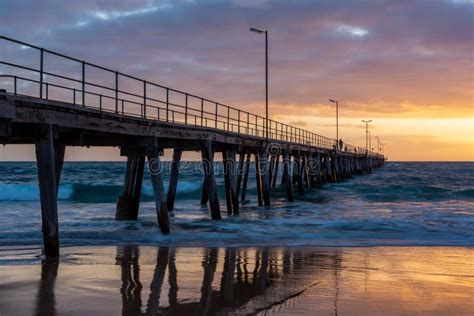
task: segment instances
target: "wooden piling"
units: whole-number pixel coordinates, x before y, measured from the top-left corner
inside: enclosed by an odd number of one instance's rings
[[[312,185],[311,176],[309,173],[308,162],[308,158],[306,154],[303,154],[302,157],[303,170],[304,174],[304,178],[306,185],[308,189],[311,189]]]
[[[282,160],[283,158],[283,164],[285,158],[287,154],[288,156],[288,164],[287,168],[283,167],[281,180],[281,184],[283,185],[287,183],[288,178],[289,174],[289,170],[291,166],[291,156],[288,151],[283,155]],[[282,165],[284,166],[284,164]]]
[[[162,172],[163,172],[160,159],[161,150],[157,148],[150,148],[147,153],[148,163],[151,178],[155,199],[155,205],[157,216],[158,224],[162,233],[167,235],[170,231],[169,217],[167,203],[165,196],[164,184],[163,183]]]
[[[116,210],[116,220],[137,220],[143,179],[144,165],[145,158],[143,155],[133,154],[127,155],[127,162],[123,193],[118,198]]]
[[[47,125],[42,129],[40,137],[35,140],[38,175],[42,216],[42,225],[44,249],[46,257],[59,257],[59,234],[58,219],[57,196],[57,187],[55,169],[56,171],[55,160],[55,154],[53,142],[53,130],[51,125]]]
[[[202,187],[201,202],[201,206],[206,206],[209,200],[207,192],[206,183],[206,177],[204,177],[203,180]]]
[[[58,196],[59,189],[60,183],[60,179],[62,171],[65,154],[65,145],[56,141],[54,143],[54,152],[55,170],[56,190],[56,196]]]
[[[244,170],[245,157],[245,153],[241,152],[239,155],[239,163],[237,167],[236,174],[237,172],[236,189],[236,193],[238,199],[240,196],[242,181],[243,174]]]
[[[215,220],[221,219],[220,204],[219,204],[217,188],[214,171],[214,156],[212,148],[212,145],[210,141],[207,141],[202,143],[201,153],[203,165],[205,179],[206,191],[208,196],[211,215],[211,218]]]
[[[260,160],[261,164],[261,169],[262,173],[261,175],[262,181],[262,185],[263,201],[265,206],[269,206],[271,205],[270,200],[270,171],[268,155],[268,150],[265,150],[262,155]]]
[[[316,176],[317,186],[320,187],[322,183],[321,165],[321,157],[319,151],[316,155],[316,168],[317,168],[316,172]]]
[[[298,194],[301,196],[304,195],[303,175],[303,166],[300,152],[298,152],[295,156],[296,166],[295,164],[296,169],[295,171],[298,190]]]
[[[273,175],[271,187],[274,188],[276,187],[277,175],[278,177],[279,163],[280,156],[278,153],[276,156],[275,165],[273,169]]]
[[[224,171],[224,178],[225,184],[227,212],[229,216],[239,213],[239,207],[237,194],[236,189],[235,166],[235,158],[236,156],[235,151],[228,151],[224,150],[222,154],[223,155]]]
[[[259,206],[263,206],[262,178],[260,160],[259,155],[257,152],[254,157],[255,157],[255,168],[256,180],[257,192],[258,204]]]
[[[247,186],[249,173],[250,169],[251,155],[250,153],[247,153],[245,164],[245,170],[242,187],[241,194],[241,201],[245,201]]]
[[[331,167],[330,156],[328,153],[325,157],[326,171],[327,177],[327,181],[330,182],[335,182],[335,179],[333,177],[332,169]]]
[[[288,201],[290,202],[294,201],[293,189],[291,169],[291,156],[289,155],[289,151],[284,153],[283,164],[283,176],[286,176],[285,181]]]
[[[167,201],[168,211],[170,212],[174,210],[175,199],[178,181],[179,173],[179,164],[181,159],[182,153],[182,149],[180,148],[174,148],[172,161],[171,164],[171,170],[168,190],[167,197]]]

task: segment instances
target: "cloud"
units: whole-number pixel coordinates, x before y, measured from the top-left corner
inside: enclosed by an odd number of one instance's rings
[[[288,123],[287,124],[295,126],[303,127],[307,126],[307,122],[306,122],[302,120],[298,120],[294,121],[291,121]]]
[[[249,26],[269,29],[269,49],[270,111],[274,116],[295,115],[302,116],[313,115],[333,117],[335,108],[326,105],[328,98],[338,98],[341,102],[341,117],[461,117],[472,116],[474,31],[473,23],[474,7],[471,1],[450,0],[438,1],[419,0],[409,1],[366,0],[349,2],[337,1],[232,1],[197,0],[193,1],[129,1],[121,0],[111,1],[7,0],[0,3],[0,24],[3,34],[134,75],[246,110],[263,114],[264,92],[264,39],[249,32]],[[0,45],[1,59],[10,57],[16,61],[28,56],[28,66],[38,67],[37,58],[30,50],[17,51]],[[80,77],[79,70],[69,65],[68,71]],[[12,70],[0,66],[0,73]],[[54,67],[52,60],[46,67]]]

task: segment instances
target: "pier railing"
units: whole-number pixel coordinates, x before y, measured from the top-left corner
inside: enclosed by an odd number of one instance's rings
[[[0,35],[0,39],[5,46],[14,45],[22,52],[35,52],[39,56],[33,57],[38,66],[29,65],[23,59],[21,64],[0,59],[0,64],[16,70],[12,73],[0,72],[0,78],[8,79],[0,81],[1,86],[8,86],[15,95],[27,95],[49,100],[62,101],[107,112],[136,117],[148,120],[157,120],[166,122],[205,127],[250,136],[265,137],[265,117],[219,103],[215,101],[171,88],[111,69],[7,37]],[[355,153],[377,156],[374,152],[368,151],[364,148],[347,145],[339,149],[337,140],[329,138],[286,124],[268,119],[268,137],[270,141],[275,140],[314,146],[319,148],[340,150]],[[61,71],[55,72],[46,66],[54,61],[61,64]],[[18,58],[23,58],[20,53]]]

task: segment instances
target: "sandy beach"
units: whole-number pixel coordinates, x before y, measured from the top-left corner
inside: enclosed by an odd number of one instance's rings
[[[100,246],[96,247],[65,247],[60,262],[40,263],[40,248],[5,249],[0,252],[0,315],[144,315],[167,314],[172,315],[237,314],[265,315],[277,312],[282,315],[367,315],[470,315],[474,309],[474,249],[463,247],[378,247],[354,248],[173,248],[146,246]]]

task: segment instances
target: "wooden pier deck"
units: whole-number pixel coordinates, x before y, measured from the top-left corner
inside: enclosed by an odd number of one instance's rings
[[[158,224],[164,234],[170,233],[168,212],[174,209],[180,159],[184,150],[201,152],[204,174],[201,203],[209,205],[211,219],[222,219],[214,170],[215,153],[221,153],[223,158],[227,216],[239,215],[239,203],[245,198],[252,156],[256,165],[255,179],[257,184],[258,205],[271,206],[271,190],[278,184],[285,185],[289,202],[297,195],[303,195],[306,189],[316,188],[324,183],[340,181],[353,175],[368,172],[384,164],[385,157],[362,148],[349,145],[338,146],[337,141],[299,128],[271,120],[266,121],[263,117],[207,99],[160,85],[23,42],[0,36],[0,45],[6,44],[7,57],[11,44],[38,51],[38,69],[6,60],[0,60],[0,139],[3,144],[35,144],[36,152],[43,225],[43,236],[46,257],[59,256],[59,236],[57,195],[66,148],[70,146],[118,146],[127,160],[123,194],[118,197],[116,220],[137,220],[143,176],[147,160],[155,196]],[[45,56],[50,60],[56,58],[79,67],[79,73],[49,71],[45,66]],[[164,149],[174,149],[168,191],[162,179],[161,158]],[[103,79],[109,74],[114,80]]]

